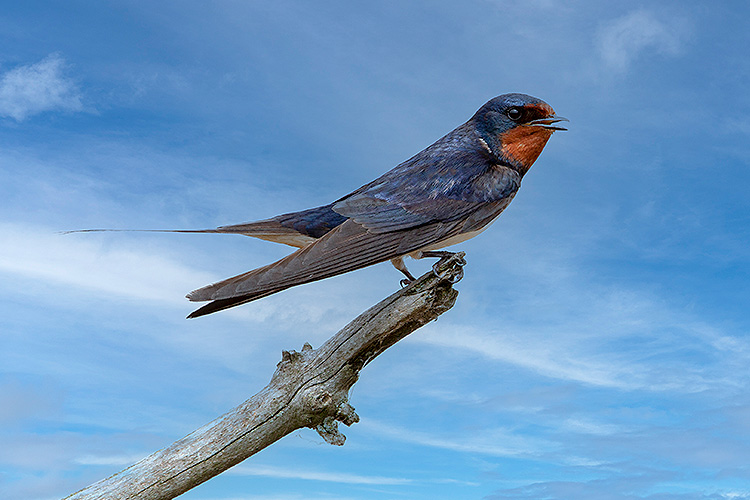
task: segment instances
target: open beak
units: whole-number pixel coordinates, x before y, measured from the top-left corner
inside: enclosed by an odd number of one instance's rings
[[[531,126],[536,126],[551,130],[560,130],[564,131],[568,129],[559,125],[554,125],[560,122],[569,122],[569,120],[563,117],[560,117],[556,115],[552,115],[547,117],[531,121],[524,125]]]

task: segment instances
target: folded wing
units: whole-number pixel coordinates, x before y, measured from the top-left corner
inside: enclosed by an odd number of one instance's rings
[[[348,220],[313,243],[274,263],[196,290],[186,296],[191,301],[214,301],[187,316],[193,318],[261,298],[293,286],[326,278],[388,260],[417,250],[431,243],[454,236],[462,231],[463,221],[427,224],[407,231],[396,231],[388,233],[374,233],[352,220]]]

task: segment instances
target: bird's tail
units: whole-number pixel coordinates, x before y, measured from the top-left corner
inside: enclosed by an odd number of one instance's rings
[[[271,219],[226,226],[222,226],[212,229],[121,229],[103,228],[61,231],[60,234],[86,233],[99,232],[139,232],[162,233],[202,233],[225,234],[237,234],[255,237],[272,241],[280,242],[286,237],[302,236],[312,241],[314,238],[301,234],[293,228],[287,227],[282,225],[275,219]],[[294,246],[305,246],[303,245],[291,245]]]
[[[340,215],[332,210],[332,204],[311,209],[281,215],[263,220],[219,227],[214,229],[89,229],[64,231],[60,234],[99,232],[145,232],[168,233],[201,233],[224,234],[239,234],[284,244],[299,248],[305,247],[345,221],[346,217]]]
[[[193,230],[173,229],[115,229],[107,228],[105,229],[90,229],[74,230],[60,231],[59,234],[87,233],[96,232],[145,232],[168,233],[218,233],[231,232],[229,231],[221,231],[219,228],[215,229],[197,229]]]

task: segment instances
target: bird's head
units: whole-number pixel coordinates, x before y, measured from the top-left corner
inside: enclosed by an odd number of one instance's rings
[[[560,121],[569,121],[556,115],[552,107],[542,100],[528,95],[515,93],[502,95],[492,99],[479,109],[472,119],[475,123],[480,137],[498,160],[519,171],[522,175],[526,173],[541,153],[548,140],[555,130],[567,130],[559,125]]]

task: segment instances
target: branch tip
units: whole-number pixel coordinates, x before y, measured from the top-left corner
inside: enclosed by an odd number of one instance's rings
[[[360,418],[353,407],[347,402],[343,402],[340,406],[336,415],[336,420],[340,421],[346,425],[349,426],[360,421]]]

